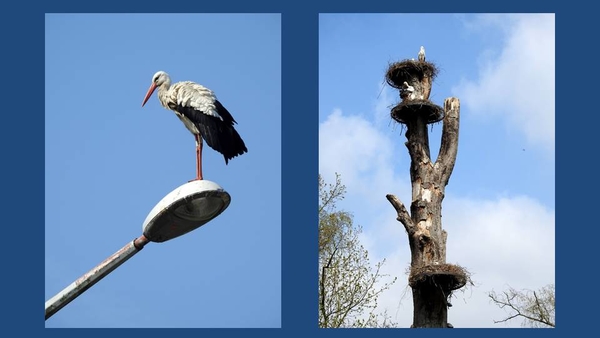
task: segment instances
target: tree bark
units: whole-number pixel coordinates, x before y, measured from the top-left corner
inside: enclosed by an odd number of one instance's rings
[[[431,162],[426,116],[422,114],[415,114],[409,119],[405,118],[407,127],[406,135],[407,139],[406,146],[411,157],[410,174],[412,185],[412,199],[409,214],[405,206],[395,195],[387,194],[387,198],[397,212],[397,220],[402,223],[407,231],[411,253],[411,273],[409,280],[413,293],[414,314],[412,327],[432,327],[447,328],[447,298],[464,277],[458,276],[454,266],[446,264],[446,248],[447,232],[442,228],[441,215],[441,206],[448,181],[454,167],[458,146],[459,117],[460,105],[458,98],[447,98],[444,103],[445,116],[443,120],[442,140],[438,157],[435,163]],[[421,83],[428,97],[432,79],[426,78]]]

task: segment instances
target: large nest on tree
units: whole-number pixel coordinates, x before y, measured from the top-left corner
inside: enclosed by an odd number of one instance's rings
[[[390,65],[386,73],[386,80],[389,85],[400,90],[404,81],[411,83],[413,79],[417,78],[420,81],[426,76],[430,78],[432,83],[438,72],[438,69],[433,63],[425,61],[424,62],[406,59],[402,61],[390,64]]]
[[[396,121],[400,123],[407,124],[407,121],[413,119],[417,113],[424,115],[428,124],[441,121],[445,115],[444,109],[428,100],[404,100],[391,110],[391,117]]]
[[[434,264],[415,268],[411,268],[409,279],[409,285],[414,288],[422,284],[427,283],[441,288],[446,292],[456,290],[465,286],[470,277],[468,272],[463,268],[457,265],[447,264]]]

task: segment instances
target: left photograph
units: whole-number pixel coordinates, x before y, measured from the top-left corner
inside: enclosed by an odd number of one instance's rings
[[[45,327],[52,328],[281,328],[281,14],[45,14]]]

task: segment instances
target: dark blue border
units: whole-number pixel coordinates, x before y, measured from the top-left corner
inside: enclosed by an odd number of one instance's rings
[[[593,101],[597,95],[592,95],[595,63],[593,47],[598,39],[589,34],[596,29],[592,10],[576,1],[539,5],[516,1],[491,2],[475,6],[471,2],[431,1],[424,2],[371,1],[321,2],[237,1],[217,2],[196,1],[186,4],[157,1],[134,2],[108,1],[89,3],[74,1],[20,4],[26,8],[3,8],[3,18],[0,22],[3,39],[2,47],[3,65],[2,77],[3,99],[1,145],[5,203],[3,207],[2,282],[4,313],[1,328],[11,336],[103,336],[107,333],[96,329],[82,330],[45,329],[41,305],[44,295],[39,283],[43,281],[44,205],[44,12],[282,12],[283,100],[282,166],[283,260],[283,302],[282,329],[130,330],[116,329],[108,333],[115,338],[136,335],[147,337],[188,337],[203,335],[214,337],[263,336],[268,337],[345,336],[365,336],[432,335],[440,333],[431,330],[318,330],[317,325],[317,242],[316,209],[317,205],[318,93],[318,12],[556,12],[556,122],[557,207],[556,212],[557,330],[446,330],[443,335],[454,336],[475,335],[479,336],[576,334],[595,321],[597,293],[594,279],[590,274],[597,266],[595,248],[598,221],[595,214],[598,186],[595,167],[597,116]],[[594,258],[590,266],[584,260]],[[581,57],[575,52],[579,50],[585,52]]]

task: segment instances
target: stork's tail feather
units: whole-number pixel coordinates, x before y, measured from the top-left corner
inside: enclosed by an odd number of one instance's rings
[[[225,139],[225,143],[227,144],[224,148],[222,152],[223,156],[227,165],[229,160],[237,156],[245,153],[248,151],[246,146],[244,142],[240,136],[235,129],[231,126],[231,135]]]

